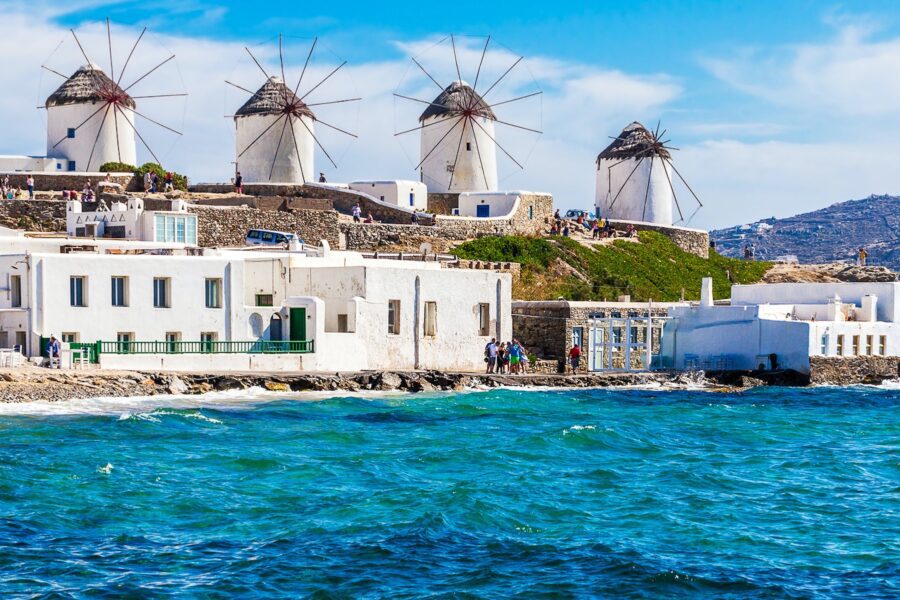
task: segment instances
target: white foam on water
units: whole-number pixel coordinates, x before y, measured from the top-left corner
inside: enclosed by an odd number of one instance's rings
[[[111,473],[114,467],[111,463],[107,463],[105,467],[100,467],[96,470],[100,473],[107,474],[111,474]]]
[[[187,409],[250,410],[262,404],[283,400],[307,401],[311,402],[326,400],[337,397],[377,398],[411,396],[409,392],[389,391],[360,391],[356,392],[342,391],[293,392],[271,391],[256,387],[238,390],[216,391],[198,395],[164,395],[121,397],[104,397],[11,403],[0,403],[0,416],[116,416],[121,420],[134,419],[158,422],[157,414],[178,414],[183,417],[212,422],[217,420],[199,413],[171,413],[159,412],[165,409],[183,410]]]
[[[577,424],[563,430],[563,435],[567,435],[573,432],[584,431],[592,431],[596,430],[596,426],[592,425],[577,425]]]

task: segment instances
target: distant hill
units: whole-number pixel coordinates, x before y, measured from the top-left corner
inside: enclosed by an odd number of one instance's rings
[[[895,271],[900,270],[900,196],[874,195],[864,199],[841,202],[819,210],[782,219],[774,218],[711,232],[710,236],[721,254],[734,257],[742,256],[744,245],[753,243],[757,259],[774,260],[794,255],[801,263],[825,263],[856,260],[858,247],[865,247],[869,253],[868,261],[869,265],[883,265]]]

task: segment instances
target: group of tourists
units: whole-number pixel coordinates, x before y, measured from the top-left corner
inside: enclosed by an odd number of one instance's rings
[[[527,374],[530,361],[524,347],[516,338],[509,342],[498,342],[495,337],[485,346],[484,353],[487,374]]]
[[[157,173],[148,171],[144,174],[143,183],[145,193],[157,193],[160,189],[160,178]],[[174,176],[172,172],[166,172],[163,179],[163,183],[162,192],[170,192],[174,191]],[[235,184],[236,190],[241,189],[238,193],[242,193],[242,179],[239,171],[236,177]]]
[[[592,218],[586,213],[581,213],[574,220],[562,218],[558,208],[554,214],[553,220],[551,224],[550,235],[560,235],[569,238],[574,232],[579,231],[586,235],[590,232],[592,239],[614,238],[618,235],[611,221],[602,217]],[[632,238],[637,236],[637,231],[633,224],[627,224],[624,236]]]
[[[0,197],[7,200],[23,199],[25,197],[26,193],[20,186],[12,186],[8,175],[4,175],[0,183]],[[34,199],[35,179],[29,174],[25,181],[27,193],[28,199]]]
[[[358,223],[374,223],[376,222],[371,212],[372,211],[367,212],[366,216],[363,220],[361,207],[358,202],[351,210],[353,222]]]

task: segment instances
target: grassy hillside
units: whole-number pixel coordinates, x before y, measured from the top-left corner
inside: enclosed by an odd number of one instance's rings
[[[730,286],[726,271],[730,271],[735,283],[756,283],[764,274],[772,263],[746,261],[723,257],[711,250],[709,260],[682,251],[662,234],[646,231],[639,234],[639,243],[619,239],[609,246],[588,248],[568,238],[485,237],[462,244],[454,251],[462,258],[477,260],[519,262],[522,266],[522,276],[513,289],[514,298],[529,300],[555,299],[561,297],[573,300],[613,300],[626,293],[634,300],[674,301],[680,298],[683,290],[686,299],[698,299],[702,277],[713,277],[715,298],[729,298]]]

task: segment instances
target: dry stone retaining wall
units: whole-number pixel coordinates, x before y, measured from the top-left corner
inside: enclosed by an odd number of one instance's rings
[[[433,193],[429,192],[427,195],[427,201],[428,211],[437,215],[452,215],[452,211],[459,206],[459,193]]]
[[[822,384],[845,385],[869,383],[880,383],[885,380],[897,379],[900,374],[900,357],[868,356],[840,357],[810,356],[810,384]]]
[[[238,246],[244,244],[247,231],[255,228],[298,233],[307,243],[316,244],[322,239],[327,240],[332,247],[337,248],[340,242],[338,213],[331,211],[313,210],[291,211],[275,211],[233,207],[225,208],[190,205],[189,210],[198,215],[198,245],[207,247],[218,246]]]
[[[1,200],[0,205],[0,225],[11,228],[32,231],[58,232],[66,230],[66,203],[61,201],[41,200]]]
[[[677,246],[684,251],[705,258],[709,258],[709,247],[710,237],[708,231],[687,228],[654,224],[644,222],[613,220],[611,225],[618,231],[625,231],[628,224],[632,224],[637,231],[652,231],[660,233],[666,236]]]
[[[30,172],[0,172],[0,178],[9,177],[10,185],[26,191],[26,181],[29,176],[34,177],[36,193],[50,191],[76,190],[80,193],[84,188],[87,181],[91,182],[95,189],[98,182],[105,178],[106,173],[88,173],[70,172],[52,173]],[[112,173],[110,178],[113,182],[121,185],[126,189],[137,190],[137,180],[133,173]]]

